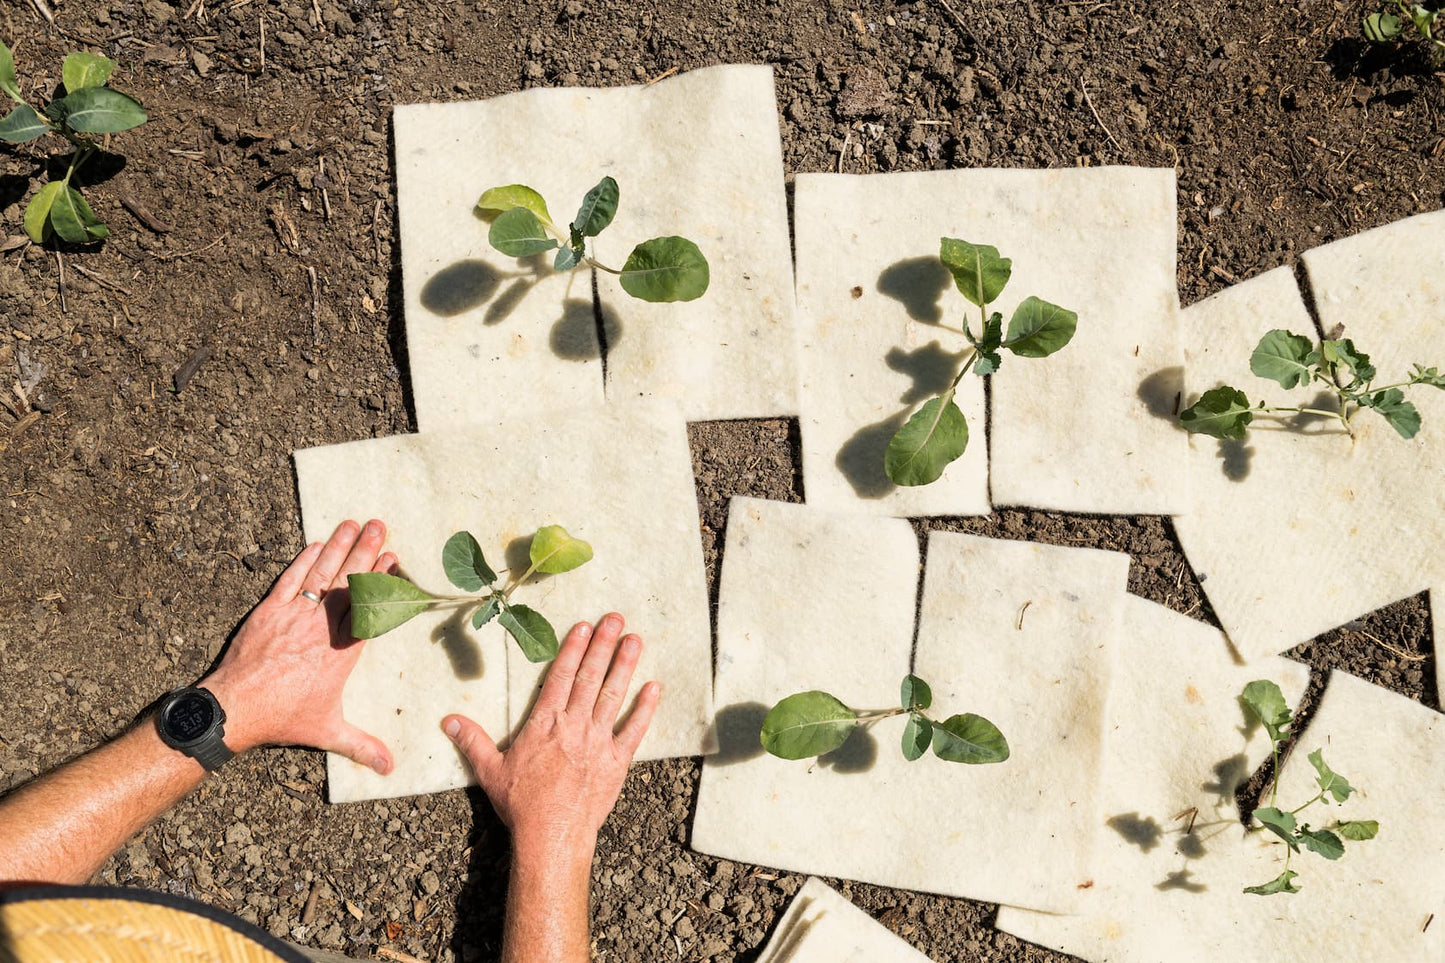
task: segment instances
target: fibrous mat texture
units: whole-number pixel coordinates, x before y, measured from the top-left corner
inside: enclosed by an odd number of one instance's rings
[[[911,528],[901,521],[821,512],[810,507],[736,499],[730,514],[719,613],[717,681],[720,753],[705,763],[691,843],[696,850],[728,858],[900,887],[1061,911],[1074,906],[1094,839],[1085,829],[1097,820],[1104,691],[1108,688],[1112,631],[1125,588],[1127,556],[940,532],[931,537],[917,655],[918,672],[933,686],[936,718],[971,710],[995,722],[1008,738],[1015,757],[999,765],[965,766],[930,757],[909,764],[899,749],[905,719],[896,716],[855,732],[841,748],[815,761],[785,761],[762,753],[758,726],[769,705],[794,692],[821,688],[858,710],[897,706],[899,682],[909,668],[916,584],[916,546]],[[962,593],[967,593],[968,621],[956,621]]]
[[[440,565],[441,548],[453,531],[471,530],[498,569],[525,570],[531,533],[542,524],[561,524],[594,547],[594,560],[569,573],[529,581],[513,598],[539,610],[562,633],[576,621],[598,619],[597,599],[630,616],[646,644],[632,691],[648,678],[661,680],[667,692],[638,758],[696,755],[713,749],[709,617],[684,421],[672,406],[653,402],[517,417],[503,424],[364,441],[298,452],[295,457],[307,539],[324,539],[341,519],[376,517],[389,521],[388,548],[406,561],[406,574],[433,594],[453,594]],[[496,738],[522,722],[542,669],[526,661],[496,622],[473,631],[464,611],[435,609],[368,643],[343,693],[347,720],[387,742],[397,765],[384,777],[333,754],[328,765],[330,798],[339,801],[430,792],[467,785],[471,775],[438,724],[451,711],[473,716]]]
[[[771,938],[755,963],[926,963],[928,958],[895,935],[836,891],[815,877],[809,877],[781,917]]]
[[[649,87],[538,89],[484,101],[400,106],[395,111],[397,180],[407,338],[419,429],[426,431],[487,419],[499,402],[523,396],[554,408],[602,399],[598,317],[605,337],[607,395],[620,399],[653,396],[675,399],[690,420],[795,415],[797,391],[787,213],[772,73],[767,66],[726,66],[694,71]],[[553,220],[565,231],[582,196],[606,174],[618,181],[620,199],[615,221],[590,246],[600,263],[620,269],[635,244],[652,237],[680,235],[697,243],[710,264],[711,285],[703,298],[687,303],[651,304],[628,297],[611,275],[599,274],[595,306],[589,270],[554,273],[549,254],[516,261],[492,249],[474,206],[484,189],[525,183],[546,197]]]

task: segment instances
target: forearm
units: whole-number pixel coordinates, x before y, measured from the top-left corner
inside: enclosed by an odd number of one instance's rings
[[[595,845],[595,838],[572,844],[547,841],[535,845],[525,840],[515,841],[508,893],[502,963],[586,963],[589,959],[589,896],[591,868]]]
[[[0,798],[0,882],[46,882],[80,884],[88,881],[120,846],[199,785],[207,773],[198,762],[163,744],[149,718],[109,743]]]

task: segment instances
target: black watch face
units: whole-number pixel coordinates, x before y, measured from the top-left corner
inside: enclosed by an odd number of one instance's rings
[[[179,742],[188,742],[198,739],[209,731],[215,721],[215,711],[210,701],[195,692],[184,696],[173,704],[166,713],[165,724],[166,733]]]

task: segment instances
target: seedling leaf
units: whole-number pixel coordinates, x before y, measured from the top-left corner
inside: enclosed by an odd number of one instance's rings
[[[498,597],[494,595],[488,597],[484,603],[474,611],[471,620],[472,628],[480,629],[497,615],[500,609]]]
[[[67,187],[57,193],[50,211],[50,220],[56,234],[69,243],[85,243],[110,236],[109,231],[98,219],[82,196],[75,189]]]
[[[582,258],[583,252],[577,248],[562,244],[558,249],[554,262],[554,269],[558,271],[566,271],[576,267]]]
[[[1271,807],[1261,807],[1254,811],[1254,818],[1273,833],[1283,839],[1292,850],[1298,852],[1299,848],[1296,832],[1297,823],[1294,814]]]
[[[485,559],[481,548],[476,539],[468,532],[462,531],[452,535],[445,544],[442,555],[442,562],[445,573],[452,584],[467,592],[476,592],[496,581],[497,576]]]
[[[1046,357],[1064,347],[1075,334],[1078,314],[1030,295],[1019,305],[1011,318],[1006,339],[1002,344],[1018,356],[1034,358]]]
[[[1366,398],[1368,405],[1381,415],[1397,432],[1404,439],[1412,439],[1421,428],[1421,417],[1416,407],[1404,399],[1404,393],[1394,387]]]
[[[1248,398],[1240,390],[1227,386],[1221,386],[1205,392],[1196,403],[1180,413],[1180,424],[1191,433],[1200,433],[1223,439],[1241,440],[1245,438],[1248,425],[1253,421],[1253,416]]]
[[[1288,893],[1299,893],[1299,887],[1293,885],[1293,880],[1299,875],[1295,872],[1287,869],[1282,872],[1280,876],[1266,884],[1244,888],[1243,892],[1247,894],[1264,895],[1270,895],[1283,892]]]
[[[10,98],[18,103],[22,103],[23,99],[20,93],[12,52],[4,43],[0,41],[0,90],[7,94]]]
[[[617,182],[611,176],[606,176],[585,195],[572,228],[583,236],[590,237],[596,236],[612,222],[618,206],[619,190]]]
[[[561,525],[552,525],[539,528],[534,535],[529,550],[529,558],[536,571],[548,574],[559,574],[578,568],[593,558],[593,550],[589,543],[569,535]]]
[[[558,246],[558,241],[549,236],[535,213],[524,207],[514,207],[498,215],[492,223],[488,238],[491,245],[503,254],[516,258],[526,257],[546,252]]]
[[[486,220],[494,220],[498,215],[519,207],[530,211],[542,221],[550,223],[551,219],[544,199],[538,192],[524,185],[515,184],[488,189],[481,195],[476,206]]]
[[[1322,758],[1322,750],[1318,749],[1309,754],[1308,759],[1317,771],[1317,780],[1322,793],[1327,793],[1333,797],[1336,803],[1343,803],[1355,790],[1345,777],[1333,771]]]
[[[24,219],[26,233],[34,243],[41,244],[49,237],[52,230],[49,217],[52,205],[59,192],[66,187],[63,181],[49,182],[37,192],[28,205]]]
[[[559,647],[557,637],[551,624],[539,613],[525,605],[507,605],[501,609],[498,621],[519,645],[524,656],[529,662],[538,663],[549,661],[555,658]]]
[[[45,112],[54,122],[66,124],[73,131],[88,133],[114,133],[134,128],[146,122],[147,116],[141,105],[127,95],[106,87],[87,87],[71,93],[65,97],[51,102]]]
[[[1437,367],[1431,367],[1427,368],[1417,363],[1411,375],[1411,383],[1429,385],[1445,390],[1445,374],[1441,373]]]
[[[1269,680],[1255,680],[1248,684],[1242,692],[1241,701],[1260,721],[1265,728],[1273,742],[1278,742],[1283,738],[1282,731],[1291,721],[1290,711],[1282,692],[1277,684]]]
[[[43,119],[28,104],[20,104],[11,110],[0,122],[0,139],[13,143],[23,143],[34,139],[51,130],[51,126]]]
[[[980,377],[990,375],[997,371],[1001,363],[1001,355],[997,352],[980,353],[980,354],[973,368],[974,373]]]
[[[1250,369],[1255,375],[1275,381],[1286,389],[1309,383],[1311,376],[1309,357],[1313,350],[1313,344],[1309,339],[1282,329],[1270,330],[1261,340],[1250,357]]]
[[[929,720],[915,713],[910,715],[902,736],[902,753],[907,761],[915,761],[926,753],[932,741],[933,735],[933,727]]]
[[[995,300],[1006,285],[1011,275],[1011,259],[1001,257],[997,249],[988,245],[976,245],[962,240],[944,237],[940,243],[940,260],[950,272],[959,291],[973,304],[983,307]]]
[[[1361,820],[1357,821],[1341,821],[1335,827],[1339,834],[1345,838],[1354,841],[1363,841],[1372,839],[1377,835],[1379,826],[1378,822],[1374,820]]]
[[[351,600],[352,635],[359,639],[375,638],[399,626],[427,609],[435,598],[403,578],[383,573],[353,573],[347,577]]]
[[[1366,38],[1373,42],[1387,42],[1398,38],[1403,29],[1403,24],[1399,17],[1389,13],[1375,13],[1365,18],[1363,24],[1363,31]]]
[[[781,758],[795,760],[819,755],[832,751],[844,743],[857,724],[857,716],[850,708],[828,693],[814,690],[789,696],[775,705],[765,717],[760,734],[761,743],[767,752]]]
[[[623,266],[619,281],[623,289],[631,296],[649,302],[690,301],[702,296],[708,288],[710,277],[708,262],[695,243],[683,237],[670,236],[650,239],[636,246]]]
[[[115,66],[114,62],[103,56],[84,52],[76,52],[67,56],[63,64],[62,75],[64,86],[69,94],[84,89],[103,86],[108,80]]]
[[[968,444],[968,428],[965,416],[953,401],[951,394],[930,399],[890,439],[885,455],[884,466],[889,478],[897,485],[906,486],[926,485],[940,477],[947,465],[962,455]]]
[[[931,687],[923,680],[914,675],[910,674],[905,676],[902,682],[900,698],[902,708],[909,711],[918,710],[926,710],[931,706],[932,700]]]
[[[1350,369],[1357,383],[1367,382],[1374,378],[1377,372],[1375,367],[1371,364],[1369,356],[1358,351],[1350,339],[1322,341],[1320,357],[1334,365],[1344,365]]]
[[[932,739],[933,751],[941,759],[969,764],[986,764],[1003,762],[1009,758],[1010,751],[1005,737],[991,721],[972,713],[966,713],[953,716],[933,725]]]
[[[1344,844],[1336,834],[1327,830],[1318,830],[1306,828],[1301,830],[1298,839],[1305,847],[1329,860],[1338,860],[1344,853]]]

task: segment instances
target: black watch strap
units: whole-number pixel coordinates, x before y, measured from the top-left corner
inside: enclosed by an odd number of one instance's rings
[[[161,699],[156,716],[156,725],[160,738],[169,746],[200,762],[207,771],[216,771],[236,754],[224,743],[225,712],[213,694],[205,688],[188,686],[174,690]]]
[[[209,771],[214,771],[218,769],[231,759],[236,754],[225,744],[221,733],[217,733],[214,738],[192,747],[181,750],[197,760]]]

